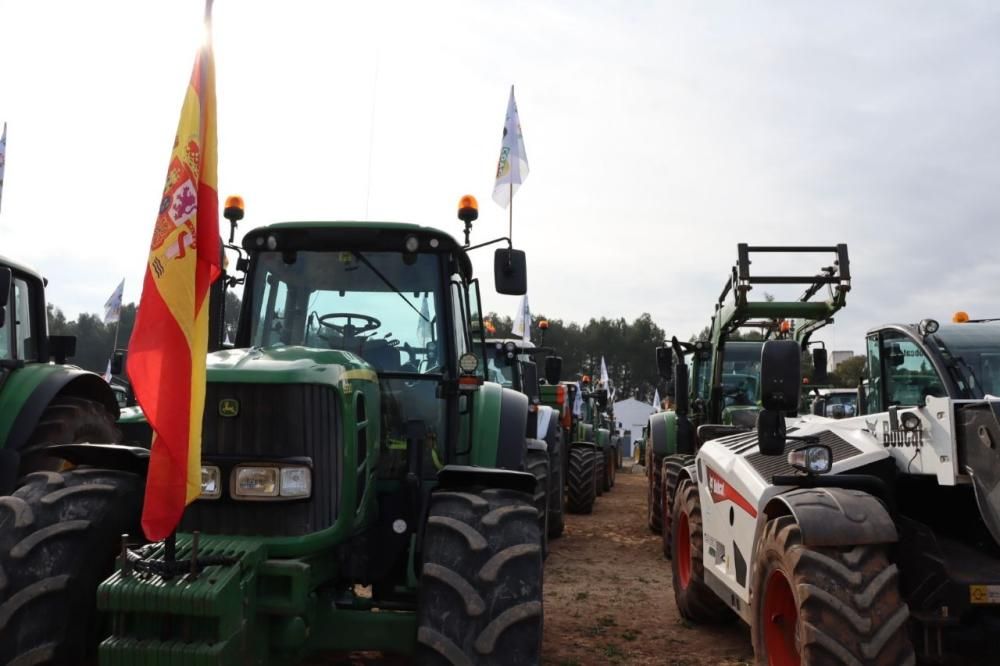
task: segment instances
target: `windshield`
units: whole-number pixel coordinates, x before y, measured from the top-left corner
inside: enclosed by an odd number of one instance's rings
[[[969,323],[957,325],[943,325],[932,338],[946,359],[950,357],[956,361],[960,378],[958,384],[963,398],[979,399],[989,395],[1000,396],[1000,324],[986,323]]]
[[[251,345],[262,347],[293,345],[349,351],[362,357],[382,372],[442,373],[443,359],[439,345],[442,324],[437,316],[442,306],[440,262],[437,255],[389,252],[323,251],[258,252],[252,287]]]
[[[728,342],[724,349],[723,356],[722,381],[726,406],[737,405],[756,405],[759,400],[759,382],[762,342]]]
[[[488,360],[488,381],[494,382],[508,388],[513,387],[513,367],[505,363],[497,364],[496,359],[491,356]]]

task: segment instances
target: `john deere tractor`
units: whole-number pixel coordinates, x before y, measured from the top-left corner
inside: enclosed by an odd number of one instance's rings
[[[564,469],[563,434],[560,420],[561,412],[555,407],[542,403],[541,387],[558,385],[562,359],[552,354],[552,348],[534,346],[531,342],[517,339],[487,339],[487,379],[525,394],[529,400],[527,468],[536,476],[535,504],[539,511],[547,537],[557,538],[564,531]],[[539,379],[536,355],[545,354],[545,384]]]
[[[692,460],[702,442],[722,435],[753,429],[760,406],[760,352],[765,339],[790,339],[796,341],[803,353],[810,347],[812,333],[833,321],[832,316],[845,306],[851,283],[847,246],[754,246],[738,244],[738,257],[713,310],[709,339],[683,343],[674,338],[670,347],[657,348],[656,361],[661,376],[675,385],[676,408],[653,414],[649,420],[649,444],[646,451],[648,475],[647,511],[649,528],[663,537],[663,554],[669,558],[671,550],[669,523],[680,470]],[[761,275],[751,271],[751,256],[772,255],[824,255],[833,260],[811,275]],[[804,285],[804,292],[793,300],[777,300],[764,293],[752,299],[751,290],[769,285]],[[818,344],[813,346],[814,383],[826,383],[826,350]]]
[[[542,535],[532,497],[536,480],[526,469],[527,396],[486,380],[479,290],[466,249],[439,229],[396,223],[319,222],[274,224],[246,233],[238,266],[247,270],[236,345],[209,354],[202,443],[201,496],[188,507],[176,538],[142,545],[137,524],[148,452],[140,447],[77,444],[51,452],[78,467],[32,474],[14,495],[0,500],[0,663],[80,663],[96,645],[101,664],[288,664],[325,651],[375,650],[412,656],[417,664],[538,664],[542,634]],[[518,295],[526,289],[524,253],[502,248],[495,255],[496,291]]]
[[[40,450],[44,445],[93,441],[116,442],[120,436],[114,423],[119,415],[119,407],[112,389],[99,375],[65,363],[75,352],[75,337],[48,335],[44,278],[31,269],[0,257],[0,497],[13,492],[19,479],[28,472],[57,466],[59,462],[44,455]]]

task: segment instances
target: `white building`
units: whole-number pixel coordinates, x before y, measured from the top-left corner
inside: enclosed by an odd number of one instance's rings
[[[855,356],[854,351],[833,351],[830,358],[829,369],[831,371],[835,370],[839,364]]]
[[[638,400],[633,397],[619,402],[614,403],[614,415],[623,436],[627,433],[631,433],[631,444],[623,449],[623,458],[632,457],[636,444],[642,438],[642,431],[647,422],[649,415],[656,411],[653,405]]]

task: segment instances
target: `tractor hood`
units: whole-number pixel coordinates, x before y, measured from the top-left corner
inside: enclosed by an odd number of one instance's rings
[[[359,356],[345,351],[296,346],[223,350],[209,354],[207,361],[207,377],[209,382],[243,382],[337,384],[357,380],[377,381],[377,376],[372,366]]]

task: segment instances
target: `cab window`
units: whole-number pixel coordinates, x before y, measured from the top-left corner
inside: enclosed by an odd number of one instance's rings
[[[930,360],[915,341],[899,333],[888,331],[882,335],[882,350],[885,378],[885,390],[887,405],[911,406],[924,404],[927,397],[945,397],[946,392]]]

